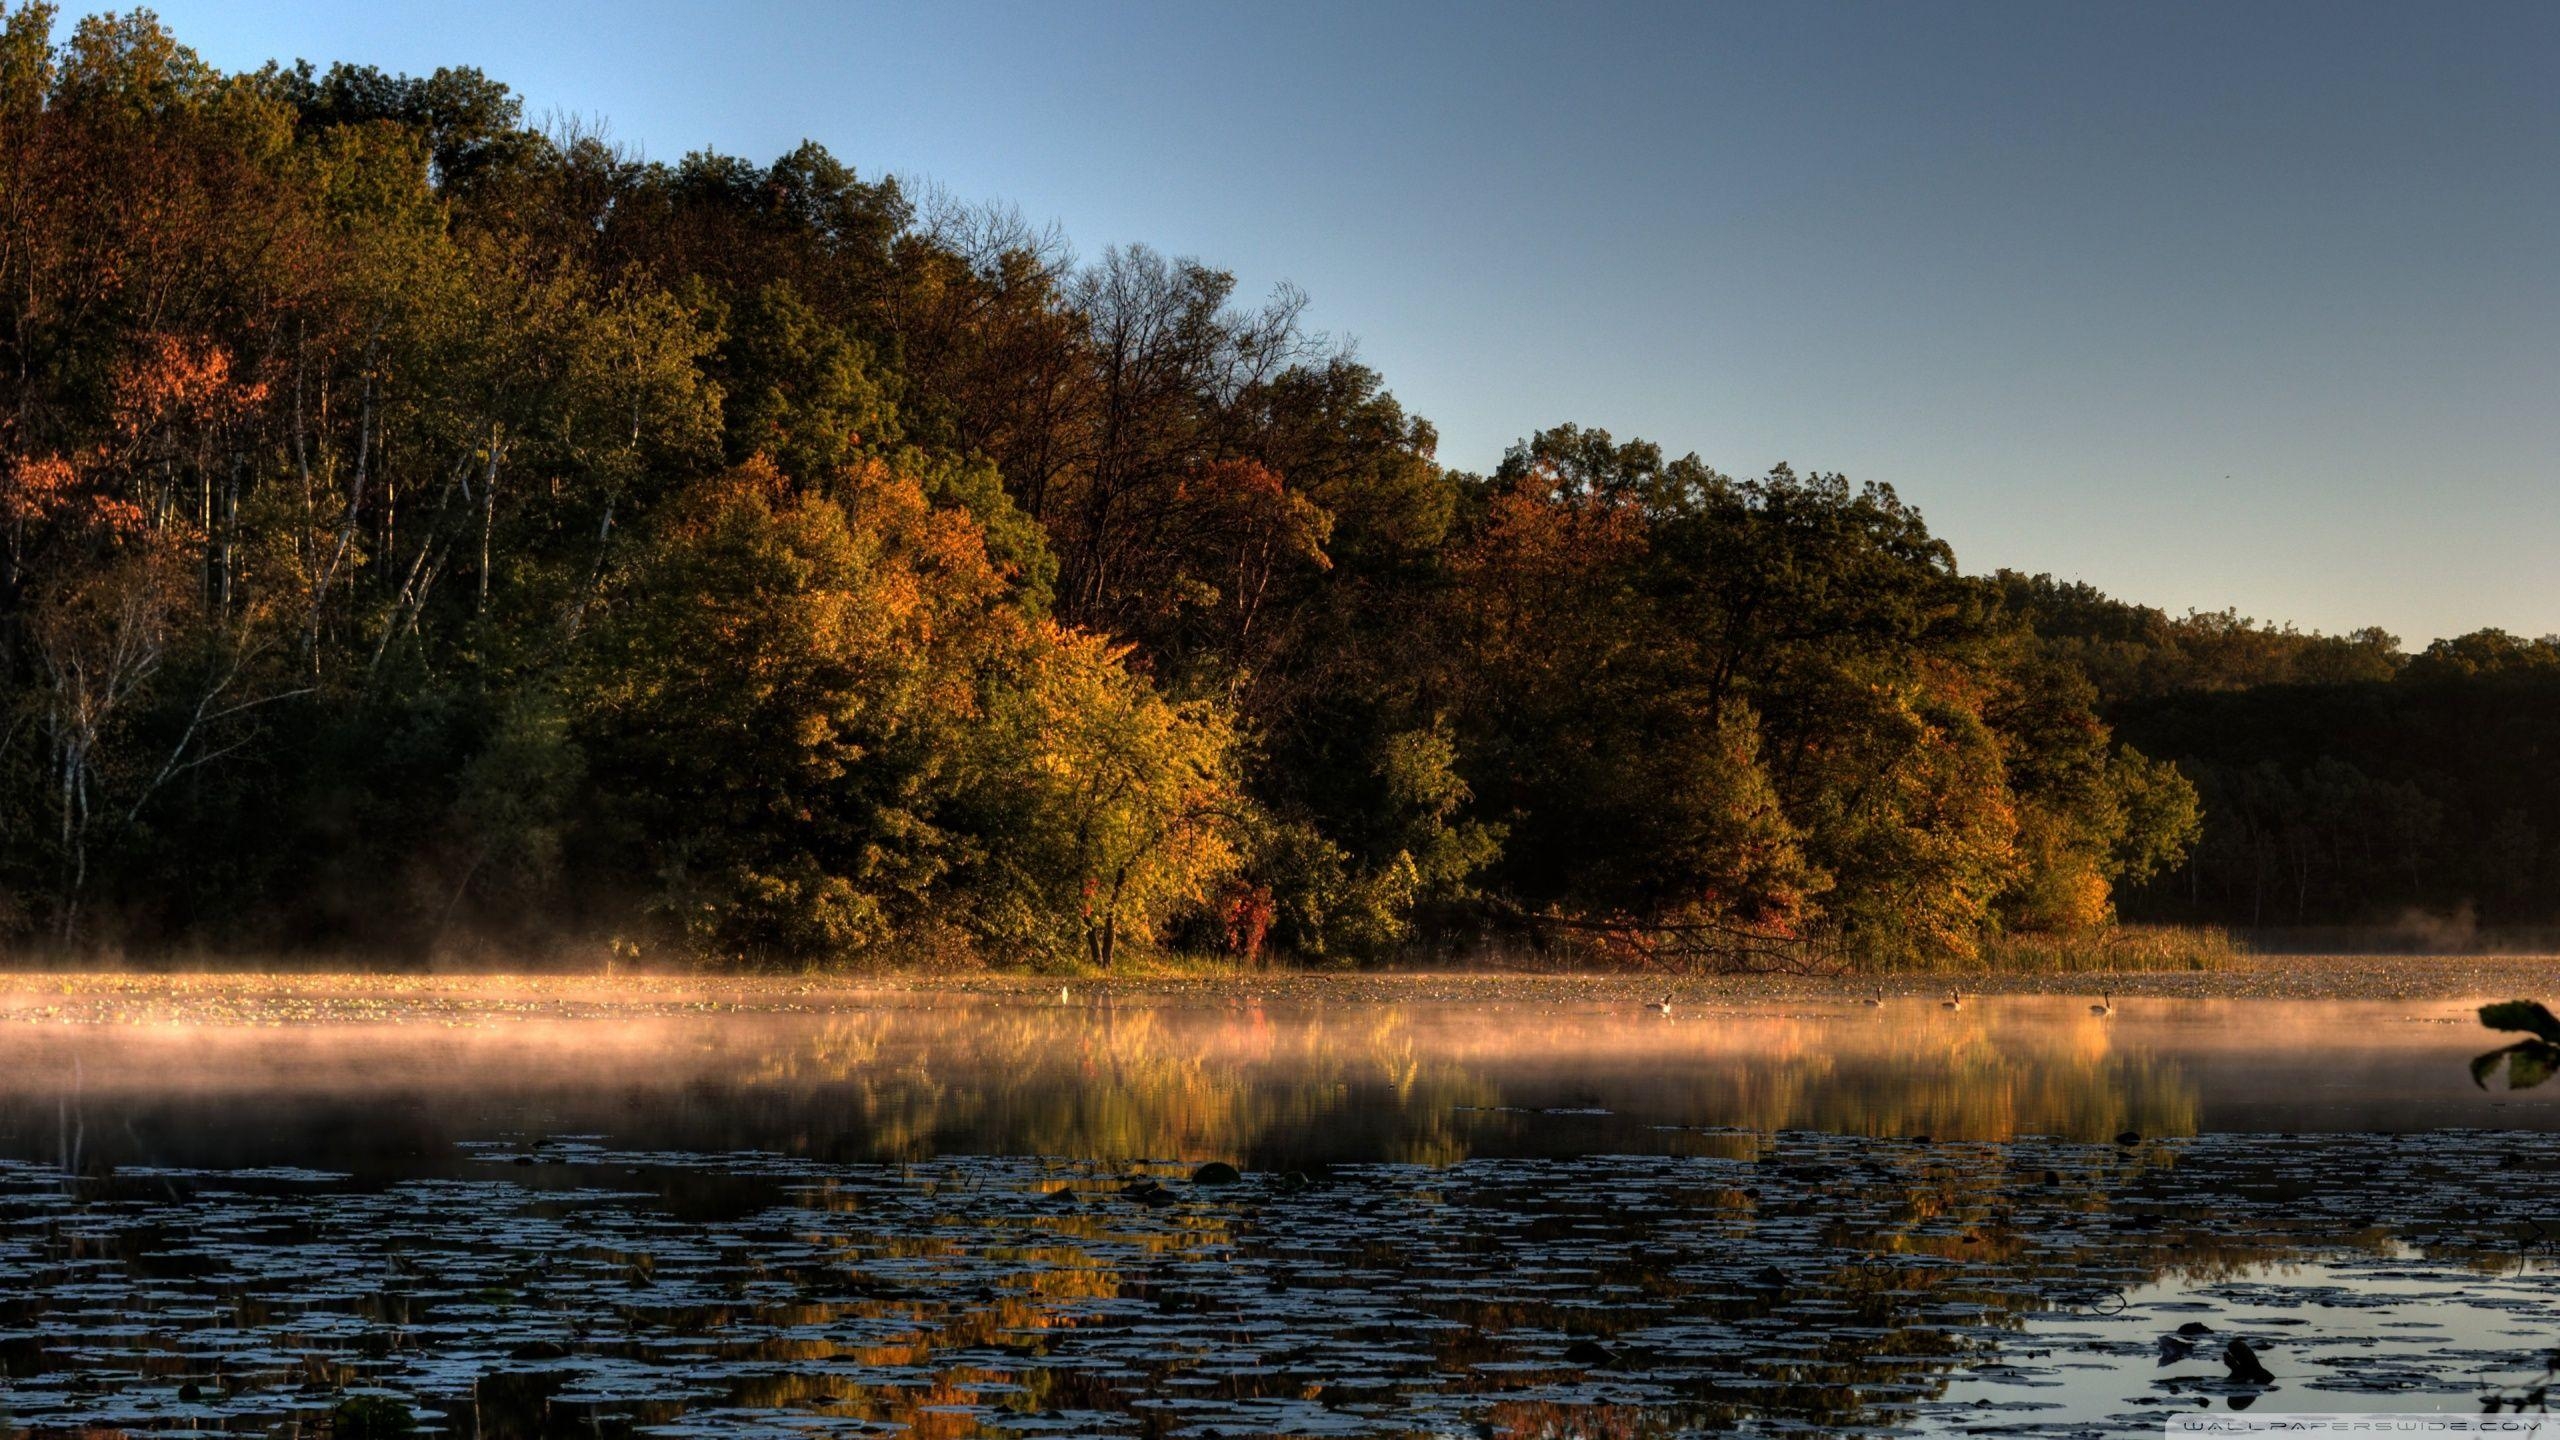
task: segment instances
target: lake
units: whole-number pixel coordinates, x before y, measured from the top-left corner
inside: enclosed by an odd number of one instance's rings
[[[0,1415],[27,1430],[466,1435],[1128,1435],[2157,1434],[2165,1416],[2197,1410],[2476,1409],[2541,1384],[2560,1336],[2548,1275],[2560,1224],[2560,1092],[2482,1092],[2465,1063],[2493,1045],[2466,999],[2127,995],[2103,1018],[2078,994],[1842,996],[1806,986],[1685,990],[1665,1016],[1624,983],[1440,980],[1150,986],[986,982],[859,988],[792,982],[26,976],[0,982]],[[2272,1378],[2236,1379],[2225,1353],[2238,1338]]]

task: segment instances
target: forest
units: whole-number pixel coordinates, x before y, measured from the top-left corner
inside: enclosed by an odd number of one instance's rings
[[[2205,823],[2188,859],[2121,897],[2126,915],[2257,929],[2299,926],[2384,926],[2428,945],[2462,941],[2469,930],[2547,926],[2560,916],[2560,772],[2560,641],[2481,630],[2403,654],[2395,638],[2373,628],[2331,638],[2252,624],[2226,613],[2173,618],[2072,585],[2007,573],[1996,577],[2012,610],[2028,619],[2048,652],[2093,679],[2103,714],[2128,741],[2173,760],[2199,791]]]
[[[510,90],[473,69],[410,78],[349,64],[217,72],[146,14],[84,19],[57,45],[49,6],[20,5],[0,43],[0,936],[24,953],[360,953],[398,964],[460,951],[557,947],[747,967],[967,962],[1104,968],[1141,949],[1353,966],[1511,947],[1669,967],[1963,960],[2000,935],[2093,931],[2125,917],[2252,926],[2368,922],[2407,907],[2531,919],[2559,873],[2560,646],[2485,632],[2408,655],[2377,630],[2327,638],[2213,614],[2177,618],[2040,576],[1971,573],[1892,488],[1812,469],[1736,477],[1643,441],[1537,416],[1491,474],[1442,466],[1433,430],[1284,290],[1255,299],[1213,266],[1131,244],[1084,257],[1013,211],[867,178],[814,142],[765,163],[708,152],[655,163],[572,126],[531,126]]]

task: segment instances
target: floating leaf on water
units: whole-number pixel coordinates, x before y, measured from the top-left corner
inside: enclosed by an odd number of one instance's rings
[[[2494,1030],[2525,1033],[2549,1044],[2560,1045],[2560,1018],[2538,1001],[2512,1000],[2481,1006],[2479,1017],[2483,1025]]]
[[[2475,1085],[2486,1090],[2490,1077],[2498,1072],[2501,1060],[2505,1063],[2507,1089],[2512,1090],[2530,1089],[2545,1083],[2560,1066],[2560,1047],[2537,1040],[2527,1040],[2474,1058],[2470,1066]]]
[[[2225,1348],[2224,1357],[2231,1379],[2238,1383],[2258,1385],[2271,1384],[2275,1378],[2266,1368],[2255,1350],[2243,1339],[2234,1337]]]
[[[2481,1023],[2491,1030],[2525,1034],[2534,1037],[2473,1058],[2470,1067],[2475,1084],[2485,1090],[2503,1061],[2509,1090],[2529,1089],[2546,1082],[2560,1066],[2560,1019],[2541,1003],[2525,1000],[2514,1000],[2482,1006],[2478,1012]]]

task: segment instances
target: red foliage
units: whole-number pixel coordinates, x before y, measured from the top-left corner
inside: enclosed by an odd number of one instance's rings
[[[1273,892],[1267,885],[1238,881],[1229,887],[1218,908],[1228,951],[1251,961],[1259,961],[1276,909]]]

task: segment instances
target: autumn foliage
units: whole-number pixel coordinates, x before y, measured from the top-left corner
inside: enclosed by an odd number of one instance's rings
[[[808,144],[766,165],[710,153],[651,164],[573,130],[527,128],[514,95],[473,70],[404,78],[357,66],[217,72],[144,15],[85,18],[56,46],[48,7],[22,6],[0,39],[0,925],[19,944],[365,949],[394,957],[540,941],[765,967],[962,957],[1109,968],[1134,948],[1180,946],[1350,964],[1499,943],[1668,966],[1962,954],[1999,929],[2104,925],[2116,884],[2174,864],[2197,824],[2184,781],[2114,743],[2078,670],[2056,662],[1891,491],[1783,469],[1748,481],[1570,425],[1535,433],[1491,476],[1453,472],[1377,375],[1305,328],[1294,291],[1239,305],[1231,275],[1134,246],[1083,261],[1002,210],[915,200]]]

